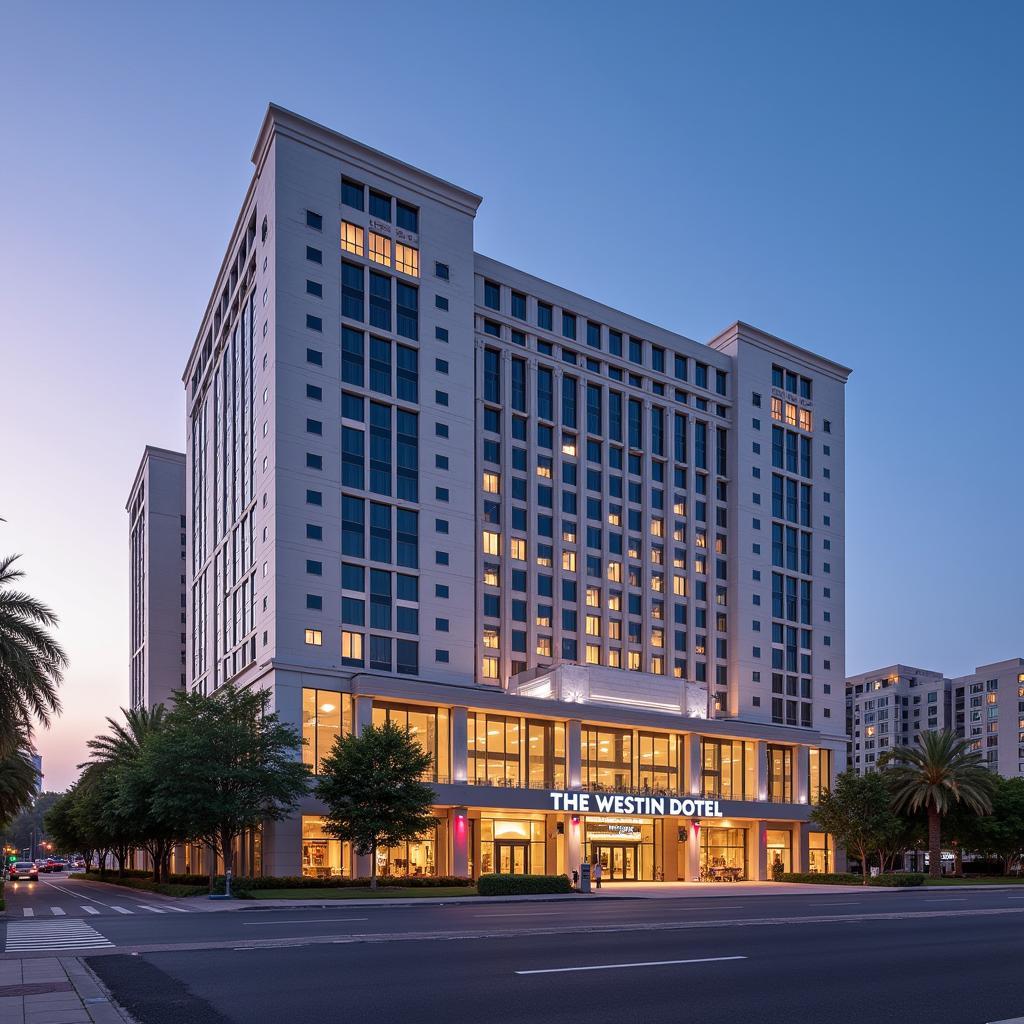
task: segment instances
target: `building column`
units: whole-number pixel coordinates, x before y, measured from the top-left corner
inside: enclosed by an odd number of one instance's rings
[[[795,747],[795,768],[794,793],[796,802],[802,804],[809,804],[809,758],[810,748],[805,745]]]
[[[702,785],[701,760],[701,738],[699,734],[687,733],[683,737],[684,744],[683,757],[683,766],[684,770],[683,791],[691,796],[700,796]]]
[[[451,870],[453,875],[459,877],[468,877],[469,873],[468,841],[469,829],[469,822],[467,808],[459,806],[452,809],[450,815],[450,827],[452,854],[451,863]]]
[[[767,745],[765,741],[759,740],[754,743],[755,750],[756,770],[757,800],[764,802],[768,800],[768,774]]]
[[[678,878],[678,861],[679,831],[686,826],[681,823],[681,819],[674,817],[665,817],[663,821],[663,831],[661,855],[662,877],[665,882],[675,882]]]
[[[565,833],[565,858],[566,872],[571,879],[573,871],[578,871],[582,860],[581,835],[583,828],[582,820],[579,815],[565,814],[563,818]]]
[[[371,696],[357,695],[354,699],[353,730],[356,736],[360,736],[364,728],[372,724],[373,699]]]
[[[265,876],[298,876],[302,874],[301,856],[302,844],[302,813],[297,813],[285,819],[265,822],[263,828],[262,844],[263,872]]]
[[[456,707],[451,708],[450,721],[450,727],[452,747],[451,752],[451,775],[452,781],[458,783],[467,781],[468,736],[468,712],[466,707]]]
[[[581,720],[571,719],[566,722],[566,742],[567,780],[569,789],[580,788],[582,780]]]
[[[687,836],[685,854],[685,881],[696,882],[700,877],[700,828],[694,828],[693,820],[682,819],[682,825],[687,829]]]
[[[809,867],[809,835],[810,827],[808,822],[801,822],[794,825],[792,832],[792,871],[798,873],[807,872]]]
[[[752,822],[748,832],[748,858],[751,880],[758,881],[770,880],[768,871],[767,856],[766,834],[768,822],[764,820],[757,820]]]

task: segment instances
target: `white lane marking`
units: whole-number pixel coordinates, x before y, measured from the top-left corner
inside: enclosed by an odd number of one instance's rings
[[[848,902],[837,902],[815,903],[807,904],[810,906],[840,906],[859,905],[861,901],[852,901]]]
[[[42,920],[12,922],[8,925],[5,948],[5,952],[40,952],[79,949],[109,948],[115,945],[80,918],[68,918],[60,921]]]
[[[921,901],[926,903],[937,902],[967,901],[966,896],[961,898],[926,898]]]
[[[113,905],[109,908],[121,914],[128,915],[132,914],[134,912],[132,911],[116,905]]]
[[[164,909],[175,912],[186,913],[190,912],[186,909],[181,907],[170,905],[165,905]]]
[[[57,906],[50,906],[51,913],[55,916],[65,916],[66,914],[65,910]]]
[[[538,911],[540,912],[512,913],[514,912],[498,913],[476,913],[471,915],[475,917],[490,917],[513,918],[523,918],[541,916],[563,916],[563,912],[559,911]]]
[[[23,917],[34,917],[35,913],[34,908],[25,907],[27,908],[23,908]]]
[[[595,971],[613,969],[690,964],[727,961],[746,960],[747,956],[725,956],[705,958],[643,962],[599,965],[577,967],[555,968],[515,971],[515,975],[530,975]]]
[[[93,915],[97,915],[100,913],[97,908],[89,905],[81,905],[81,909],[82,909],[87,913]]]
[[[60,886],[46,880],[44,884],[48,885],[62,892],[75,897],[80,898],[82,893]],[[103,901],[91,896],[90,897],[91,902],[93,902],[109,908],[111,906]]]
[[[307,920],[288,920],[282,921],[274,920],[252,921],[243,921],[242,923],[246,925],[271,925],[301,923],[303,924],[316,923],[359,922],[368,920],[368,917],[350,917],[348,918],[322,919]]]
[[[162,909],[142,904],[136,904],[139,908],[155,913],[159,914],[163,914],[165,911]]]

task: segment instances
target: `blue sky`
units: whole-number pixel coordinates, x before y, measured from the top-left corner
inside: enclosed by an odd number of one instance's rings
[[[702,341],[739,318],[854,367],[848,391],[848,670],[852,673],[897,660],[958,674],[984,662],[1022,654],[1022,330],[1016,302],[1022,291],[1024,208],[1021,194],[1024,7],[1008,3],[947,3],[457,4],[428,4],[8,4],[0,18],[0,79],[7,101],[0,173],[3,427],[0,445],[0,551],[24,551],[32,590],[58,608],[71,658],[64,720],[41,742],[51,786],[68,784],[83,743],[127,695],[127,559],[124,502],[144,442],[181,449],[185,414],[179,377],[252,168],[248,159],[267,102],[273,100],[483,194],[476,235],[478,250]]]

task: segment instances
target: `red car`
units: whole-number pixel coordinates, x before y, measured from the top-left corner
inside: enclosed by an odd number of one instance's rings
[[[48,873],[53,872],[61,872],[66,870],[66,861],[60,858],[53,858],[51,857],[46,860],[44,871]]]
[[[38,881],[38,869],[34,863],[30,861],[22,861],[13,863],[9,866],[8,877],[11,882],[16,882],[21,880]]]

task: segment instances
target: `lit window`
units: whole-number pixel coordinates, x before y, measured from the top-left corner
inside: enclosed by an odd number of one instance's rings
[[[799,425],[800,429],[808,432],[812,431],[812,415],[810,410],[806,409],[799,409]]]
[[[621,526],[621,515],[617,513],[610,512],[608,516],[608,524],[616,527]]]
[[[612,611],[621,611],[621,593],[616,592],[609,595],[608,602],[608,608]]]
[[[484,471],[483,476],[483,489],[485,493],[496,494],[500,494],[500,473],[489,471]]]
[[[549,612],[538,612],[536,619],[536,624],[538,627],[549,628],[551,625],[551,616]]]
[[[485,626],[482,641],[484,647],[494,649],[499,648],[499,632],[497,627],[491,626]]]
[[[651,575],[651,590],[658,593],[664,592],[664,578],[662,574],[657,573]]]
[[[651,630],[651,646],[658,648],[664,648],[664,630],[660,628],[656,628]]]
[[[349,631],[342,631],[342,658],[360,661],[363,659],[363,636],[361,633]]]
[[[305,631],[305,642],[307,645],[320,646],[322,645],[322,634],[321,630],[307,629]]]
[[[562,536],[562,540],[567,543],[576,543],[577,536],[575,526],[572,524],[567,524],[563,527]]]
[[[673,593],[678,596],[686,596],[687,590],[686,581],[686,577],[677,575],[673,577]]]
[[[498,565],[491,563],[485,563],[483,574],[483,584],[490,586],[500,586],[500,571]]]
[[[600,646],[596,644],[586,644],[585,658],[586,664],[596,665],[600,665],[601,661],[600,656]]]
[[[575,572],[576,570],[576,552],[570,551],[563,551],[562,556],[562,566],[564,571]]]
[[[865,731],[867,737],[871,737],[875,735],[876,730],[876,726],[867,726]]]
[[[608,667],[621,668],[621,651],[617,649],[610,649],[608,652]]]
[[[360,256],[364,255],[363,228],[360,226],[349,222],[341,221],[341,250]]]
[[[774,420],[781,421],[783,417],[783,404],[781,399],[773,396],[770,401],[771,417]]]
[[[586,634],[590,636],[601,636],[601,621],[600,616],[594,615],[586,615]]]
[[[664,536],[664,520],[660,518],[652,518],[650,530],[652,536],[660,538]]]
[[[391,266],[391,239],[385,236],[372,231],[369,232],[369,250],[368,255],[371,260],[382,265],[387,266]]]
[[[550,479],[552,476],[552,468],[550,460],[545,461],[538,463],[536,471],[538,476]]]
[[[513,560],[526,561],[526,539],[514,537],[510,539],[510,556]]]
[[[612,620],[608,624],[608,638],[614,640],[621,640],[622,624],[620,621]]]
[[[537,564],[541,567],[552,567],[553,563],[552,555],[548,554],[539,553],[537,557]]]
[[[494,555],[500,555],[501,551],[500,534],[490,531],[482,531],[483,550],[485,554]]]
[[[630,671],[641,671],[641,654],[637,651],[628,651],[628,662],[627,666]]]
[[[706,574],[706,561],[704,557],[694,557],[694,568],[697,573]]]
[[[400,243],[396,243],[395,252],[395,266],[397,270],[410,276],[418,277],[420,273],[419,264],[419,250],[414,247]]]
[[[679,501],[674,503],[673,508],[674,514],[682,516],[686,514],[686,506],[684,501]]]
[[[563,435],[562,448],[562,453],[569,456],[577,456],[577,448],[576,439],[569,435]]]
[[[550,637],[541,636],[537,638],[537,644],[536,651],[537,655],[544,657],[551,657],[552,642]]]
[[[650,663],[650,671],[654,674],[664,674],[664,658],[660,655],[651,656]]]
[[[683,669],[681,664],[677,662],[674,666],[673,671],[673,676],[676,678],[683,678]]]
[[[703,548],[707,548],[707,540],[706,533],[701,531],[697,531],[694,538],[694,542],[697,547]]]
[[[607,579],[612,582],[621,582],[622,574],[622,566],[620,562],[616,561],[610,561],[608,564],[607,575]]]
[[[600,607],[600,589],[597,587],[588,586],[586,589],[586,606],[598,608]]]
[[[785,421],[787,425],[796,426],[797,424],[797,410],[795,404],[786,402],[785,405]]]
[[[484,656],[482,659],[482,676],[486,679],[498,679],[499,659],[495,656]]]

